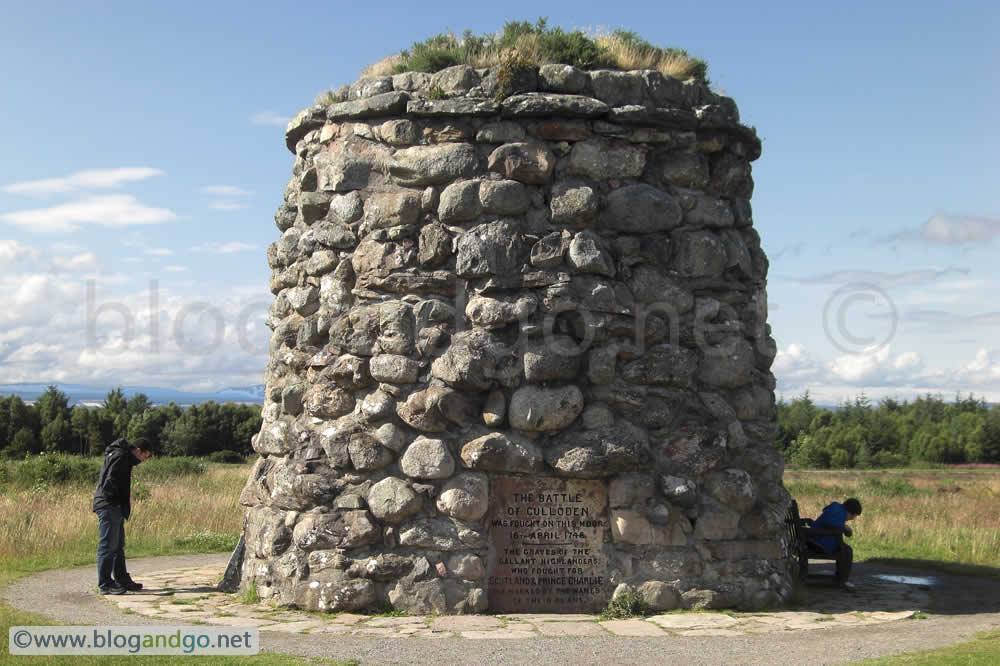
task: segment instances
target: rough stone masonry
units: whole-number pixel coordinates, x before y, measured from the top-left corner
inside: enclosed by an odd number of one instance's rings
[[[347,101],[302,110],[287,127],[287,146],[297,157],[275,221],[282,235],[267,250],[274,304],[263,425],[253,444],[260,457],[240,498],[247,510],[243,581],[277,604],[332,611],[363,609],[387,602],[412,613],[467,613],[491,610],[596,610],[616,595],[632,591],[657,609],[773,606],[787,598],[792,582],[782,537],[788,496],[781,483],[783,460],[775,448],[774,378],[769,369],[777,350],[766,321],[766,259],[751,221],[751,164],[762,148],[754,129],[740,124],[736,104],[695,81],[681,81],[650,71],[584,71],[558,64],[520,70],[500,102],[497,72],[458,65],[432,75],[417,73],[359,80],[348,88]]]

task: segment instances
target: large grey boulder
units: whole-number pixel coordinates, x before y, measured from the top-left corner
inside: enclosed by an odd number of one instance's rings
[[[489,483],[486,475],[474,472],[464,472],[459,474],[445,483],[437,499],[436,505],[439,511],[444,514],[460,520],[471,521],[479,520],[485,513],[488,507],[489,497]]]
[[[649,185],[640,184],[626,186],[613,191],[607,198],[607,206],[600,217],[601,227],[625,233],[647,233],[668,231],[678,226],[682,220],[682,211],[680,206],[672,196]]]
[[[462,446],[460,457],[465,466],[474,470],[488,472],[515,473],[540,473],[546,468],[541,449],[531,441],[520,437],[499,432],[495,432],[473,439]]]
[[[526,386],[519,389],[512,396],[509,408],[509,420],[512,428],[528,431],[556,431],[567,427],[576,419],[583,410],[584,400],[580,389],[573,384],[564,387],[554,388],[545,388],[534,386]]]
[[[401,469],[408,477],[422,479],[442,479],[449,478],[455,471],[455,461],[446,444],[443,440],[420,436],[415,439],[406,450],[400,461]]]
[[[516,273],[523,262],[528,249],[522,235],[516,226],[508,221],[498,221],[477,226],[459,236],[457,242],[456,273],[462,277],[471,278]]]
[[[402,479],[390,476],[374,484],[368,493],[367,502],[373,515],[380,520],[392,523],[397,523],[418,512],[422,506],[422,498]]]
[[[447,143],[442,145],[417,146],[397,151],[388,164],[388,172],[398,184],[406,186],[416,186],[435,185],[447,183],[457,178],[467,178],[474,175],[477,167],[478,159],[474,147],[464,143]]]

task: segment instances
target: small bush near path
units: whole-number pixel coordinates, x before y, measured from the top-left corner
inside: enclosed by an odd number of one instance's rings
[[[638,595],[634,591],[629,591],[619,595],[608,602],[607,606],[603,609],[600,615],[600,620],[623,619],[653,615],[655,611]]]

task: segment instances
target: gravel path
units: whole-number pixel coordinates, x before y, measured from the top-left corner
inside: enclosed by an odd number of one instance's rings
[[[658,664],[678,662],[705,664],[841,664],[869,658],[939,647],[971,639],[979,631],[1000,628],[1000,581],[947,575],[859,563],[852,578],[858,582],[860,593],[854,596],[813,587],[814,603],[805,605],[808,610],[837,614],[850,621],[846,608],[855,608],[863,616],[920,599],[928,606],[917,609],[930,614],[929,619],[888,621],[876,624],[847,625],[835,620],[818,624],[786,622],[779,631],[725,635],[667,634],[650,638],[613,635],[602,630],[598,636],[549,636],[556,623],[535,619],[530,638],[508,639],[466,638],[457,633],[442,633],[443,637],[419,638],[397,633],[384,637],[260,630],[264,651],[337,659],[357,659],[366,664],[604,664]],[[0,592],[12,607],[41,614],[67,624],[100,625],[178,624],[176,619],[126,614],[115,604],[95,594],[93,567],[47,571],[22,579]],[[228,558],[224,555],[188,555],[131,560],[131,571],[140,582],[145,575],[164,579],[172,569],[222,571]],[[903,575],[931,575],[936,581],[927,590],[883,577]],[[755,620],[779,622],[790,613],[755,616]],[[433,621],[447,627],[447,618]]]

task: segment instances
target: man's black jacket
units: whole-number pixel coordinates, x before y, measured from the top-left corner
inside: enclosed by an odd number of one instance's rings
[[[131,473],[132,469],[139,461],[132,453],[132,446],[123,438],[114,441],[106,448],[104,460],[100,472],[94,497],[93,506],[94,511],[112,506],[119,507],[125,520],[130,516],[130,503]]]

